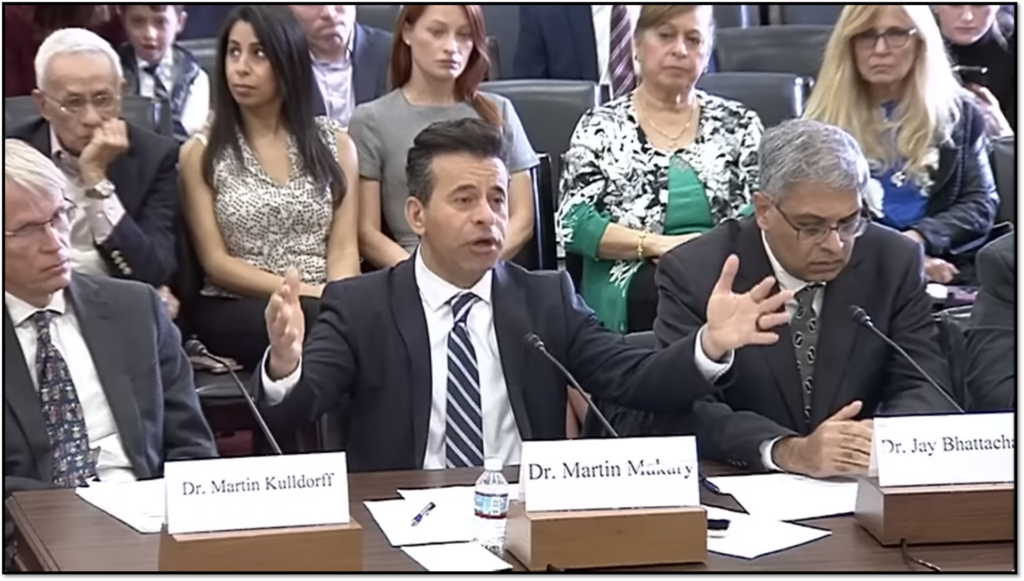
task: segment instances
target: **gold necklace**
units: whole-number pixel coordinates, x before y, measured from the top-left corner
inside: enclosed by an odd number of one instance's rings
[[[692,125],[698,106],[696,102],[691,106],[689,118],[679,133],[674,136],[664,131],[654,122],[652,117],[646,109],[646,103],[642,107],[645,111],[641,112],[642,116],[646,118],[647,123],[659,134],[673,144],[681,141],[683,137]]]

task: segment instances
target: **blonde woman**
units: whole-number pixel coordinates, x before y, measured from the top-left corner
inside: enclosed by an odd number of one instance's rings
[[[866,203],[875,220],[896,229],[924,246],[927,276],[934,282],[971,284],[974,254],[991,232],[999,203],[988,157],[985,119],[968,92],[961,88],[951,68],[936,20],[927,5],[846,5],[831,39],[805,116],[843,128],[857,138],[871,164],[872,178]]]

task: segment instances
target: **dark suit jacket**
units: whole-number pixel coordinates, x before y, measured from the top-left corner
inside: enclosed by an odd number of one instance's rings
[[[972,409],[980,411],[1010,411],[1015,409],[1016,379],[1016,294],[1015,257],[1015,233],[1010,233],[989,244],[977,254],[977,270],[981,286],[971,313],[971,323],[967,332],[967,387],[972,403]]]
[[[118,196],[125,210],[125,215],[102,245],[97,246],[107,265],[111,274],[120,278],[135,280],[158,286],[168,283],[175,272],[176,264],[174,223],[180,208],[178,161],[178,144],[174,141],[128,123],[129,149],[109,166],[107,178],[114,184]],[[25,141],[48,157],[52,154],[49,123],[40,118],[12,130],[7,136]]]
[[[265,408],[274,421],[306,422],[338,407],[350,423],[347,451],[350,471],[420,469],[427,444],[432,393],[430,351],[426,321],[415,276],[414,260],[406,260],[396,267],[329,284],[322,299],[320,317],[305,341],[301,381],[278,406]],[[646,410],[685,410],[697,398],[710,393],[717,387],[696,380],[693,337],[688,336],[658,353],[628,345],[622,336],[604,329],[574,291],[566,273],[530,272],[508,262],[494,268],[492,304],[501,362],[516,423],[523,441],[565,439],[566,379],[542,355],[524,343],[525,334],[538,333],[550,353],[561,361],[587,391],[606,399]]]
[[[353,91],[357,105],[377,99],[388,92],[388,80],[392,33],[384,30],[356,23],[354,30],[352,66]],[[320,97],[314,100],[314,115],[326,115],[326,108],[321,91],[314,76],[314,95]]]
[[[212,434],[202,414],[193,382],[192,368],[181,347],[180,335],[155,291],[141,284],[102,277],[74,274],[69,289],[69,302],[93,359],[126,454],[138,479],[162,478],[165,461],[214,457],[217,453]],[[52,487],[52,454],[36,388],[32,381],[13,324],[4,305],[4,498],[17,491]],[[5,529],[5,546],[10,531]]]
[[[933,184],[931,188],[925,218],[911,227],[925,238],[925,251],[929,256],[945,258],[959,265],[973,262],[974,253],[985,243],[993,227],[999,204],[999,199],[989,158],[989,142],[986,134],[984,119],[977,106],[968,101],[963,101],[961,121],[954,130],[952,142],[941,147],[938,167],[932,176]]]
[[[600,82],[600,76],[591,4],[562,4],[558,5],[522,4],[520,8],[520,25],[514,64],[514,78],[532,79],[586,80]],[[709,64],[709,72],[714,72],[716,59],[712,58]]]
[[[806,435],[843,406],[857,399],[864,403],[863,418],[874,414],[894,415],[955,410],[908,363],[882,341],[852,321],[848,311],[850,304],[863,307],[879,329],[901,346],[934,378],[949,391],[948,369],[941,356],[922,270],[922,252],[912,241],[887,228],[872,224],[857,242],[848,266],[835,280],[827,284],[822,305],[810,423],[805,421],[800,381],[788,326],[779,330],[780,339],[774,346],[740,348],[726,377],[727,388],[696,403],[692,414],[677,423],[677,431],[696,434],[704,457],[751,469],[763,469],[759,448],[763,442],[785,435]],[[728,255],[735,254],[741,259],[734,290],[744,293],[773,272],[754,219],[729,220],[698,239],[674,249],[661,259],[656,279],[659,290],[658,316],[654,328],[660,344],[668,344],[692,333],[704,324],[708,298]]]

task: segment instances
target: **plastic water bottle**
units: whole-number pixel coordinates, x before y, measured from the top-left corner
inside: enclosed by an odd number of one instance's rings
[[[475,484],[475,540],[481,545],[491,551],[498,554],[504,551],[505,543],[507,516],[509,503],[509,485],[502,473],[503,465],[501,458],[487,458],[484,465],[485,470]]]

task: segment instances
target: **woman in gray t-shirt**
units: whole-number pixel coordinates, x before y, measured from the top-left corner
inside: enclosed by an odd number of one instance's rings
[[[378,268],[390,267],[409,257],[420,243],[405,219],[405,205],[408,194],[406,179],[406,157],[416,135],[432,123],[469,117],[478,117],[501,126],[508,145],[509,157],[506,161],[511,179],[509,204],[510,216],[504,255],[507,260],[513,257],[532,239],[534,223],[533,190],[528,170],[539,163],[511,103],[502,96],[476,91],[487,72],[486,39],[482,11],[479,5],[405,5],[399,15],[390,64],[390,86],[397,88],[381,98],[356,107],[348,130],[357,147],[360,178],[360,247],[363,257]]]

